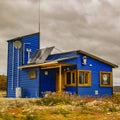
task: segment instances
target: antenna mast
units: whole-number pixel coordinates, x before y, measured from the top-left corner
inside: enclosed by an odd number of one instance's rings
[[[38,24],[39,36],[39,42],[40,40],[40,0],[39,0],[38,5],[39,3],[38,14],[38,18],[39,16],[38,20]],[[39,46],[40,48],[40,43]]]

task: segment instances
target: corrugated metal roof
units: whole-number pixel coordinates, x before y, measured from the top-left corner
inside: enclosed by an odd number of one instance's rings
[[[44,62],[48,62],[53,61],[54,62],[55,61],[59,62],[67,60],[72,59],[78,58],[78,55],[73,55],[75,56],[64,57],[53,60],[48,60]]]

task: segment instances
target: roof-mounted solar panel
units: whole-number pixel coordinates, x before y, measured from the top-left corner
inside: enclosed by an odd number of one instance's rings
[[[54,47],[48,47],[50,48],[46,48],[37,50],[36,51],[32,56],[29,61],[29,63],[44,63],[46,59],[51,53]]]

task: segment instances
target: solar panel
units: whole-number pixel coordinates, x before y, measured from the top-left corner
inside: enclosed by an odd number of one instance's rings
[[[36,50],[36,51],[32,56],[29,61],[29,63],[44,63],[46,59],[50,54],[52,51],[54,47],[51,47],[43,49]]]
[[[35,52],[29,60],[29,63],[32,63],[35,59],[37,55],[39,50],[36,50]]]

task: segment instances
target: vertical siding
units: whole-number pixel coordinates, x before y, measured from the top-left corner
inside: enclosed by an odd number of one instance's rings
[[[26,50],[27,49],[31,49],[30,58],[36,50],[37,49],[39,49],[39,38],[38,34],[36,35],[23,38],[24,46],[24,50],[25,50],[23,54],[24,54],[24,64],[27,64],[28,60],[28,54]]]
[[[13,51],[13,44],[15,40],[12,40],[8,42],[8,71],[7,69],[8,73],[7,72],[8,76],[7,91],[7,97],[15,97],[15,95],[16,87],[22,87],[24,89],[23,87],[25,87],[20,85],[23,85],[20,83],[25,81],[22,81],[22,80],[27,78],[26,75],[26,71],[20,72],[23,70],[19,70],[19,77],[18,86],[17,85],[17,78],[18,62],[18,51],[15,47],[14,50],[14,54]],[[32,49],[31,55],[36,51],[34,50],[39,49],[39,37],[38,35],[40,34],[35,34],[33,35],[24,37],[20,39],[17,39],[23,44],[29,42],[27,43],[31,43],[30,46],[31,50]],[[19,64],[20,66],[23,64],[23,60],[22,62],[23,58],[22,59],[23,55],[23,46],[22,46],[19,51]],[[28,56],[25,52],[25,61],[27,64],[27,56]],[[28,86],[27,85],[30,82],[26,81],[27,82],[22,84],[26,84],[26,88],[27,87],[30,87]],[[12,70],[14,74],[13,75],[13,83],[12,80]],[[14,63],[14,69],[13,67],[12,63],[13,65]],[[14,61],[13,58],[13,54],[14,56]],[[30,95],[33,96],[33,95],[34,94]],[[13,89],[12,87],[13,84]],[[39,88],[34,88],[37,89]],[[29,94],[28,97],[30,96]],[[24,77],[25,74],[25,78]]]
[[[34,97],[39,97],[39,93],[38,89],[39,85],[39,68],[35,68],[31,69],[24,69],[20,71],[20,87],[22,87],[23,91],[23,97],[33,98]],[[31,71],[35,71],[36,73],[36,78],[34,79],[30,79],[29,76],[29,72]]]
[[[55,92],[56,90],[56,69],[47,69],[49,70],[45,69],[47,70],[41,70],[40,75],[40,96],[42,96],[42,93],[48,91]],[[49,72],[48,73],[48,75],[45,75],[45,71]]]
[[[13,44],[14,43],[10,42],[8,44],[8,60],[7,73],[8,78],[6,79],[8,79],[7,84],[7,96],[10,97],[14,97],[15,93],[14,89],[12,89],[12,59],[13,53],[12,52]]]

